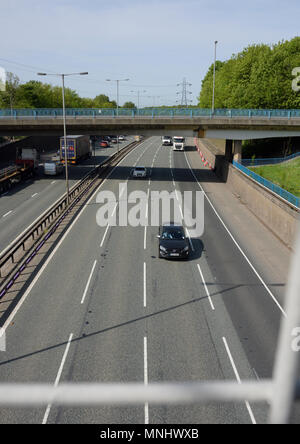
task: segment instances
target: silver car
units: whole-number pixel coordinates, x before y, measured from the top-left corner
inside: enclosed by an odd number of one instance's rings
[[[144,167],[138,166],[140,167],[136,167],[132,170],[131,174],[133,178],[146,178],[147,176],[147,169]]]

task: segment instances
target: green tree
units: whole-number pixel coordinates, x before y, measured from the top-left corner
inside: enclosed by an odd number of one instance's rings
[[[136,108],[136,106],[133,102],[129,101],[127,102],[125,102],[123,106],[123,108],[131,109]]]
[[[228,60],[224,62],[217,61],[216,66],[215,108],[245,108],[252,109],[264,108],[275,109],[300,108],[300,94],[295,93],[292,88],[292,69],[300,65],[300,37],[296,37],[290,41],[283,41],[273,45],[268,45],[262,44],[249,46],[239,53],[233,56]],[[199,106],[203,108],[210,108],[212,100],[213,70],[213,64],[209,69],[202,83],[202,87],[199,99]]]
[[[103,94],[100,94],[95,97],[93,102],[95,107],[98,108],[102,108],[109,103],[110,103],[109,98],[109,97]]]
[[[20,80],[17,76],[10,72],[6,72],[6,86],[4,91],[0,93],[0,106],[4,108],[14,108],[17,104],[17,99],[16,101],[18,88],[20,84]]]

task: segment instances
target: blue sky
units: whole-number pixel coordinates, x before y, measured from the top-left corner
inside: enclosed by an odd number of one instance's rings
[[[201,88],[201,82],[214,58],[214,41],[218,40],[218,59],[225,60],[252,43],[273,43],[299,35],[300,0],[146,0],[15,0],[5,1],[1,0],[0,31],[1,43],[0,66],[17,74],[22,81],[41,79],[35,75],[36,71],[61,72],[89,71],[89,77],[69,78],[66,83],[82,96],[93,97],[100,93],[105,93],[112,99],[116,98],[116,85],[105,82],[106,78],[129,78],[130,82],[120,84],[120,102],[131,100],[136,101],[137,90],[147,90],[141,96],[141,105],[164,104],[175,104],[178,85],[184,77],[192,84],[190,88],[194,105]],[[49,83],[59,83],[55,78],[49,77]]]

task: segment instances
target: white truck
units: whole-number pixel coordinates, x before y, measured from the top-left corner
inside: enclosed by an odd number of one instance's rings
[[[0,194],[8,191],[15,185],[21,182],[26,180],[31,179],[36,175],[39,163],[39,154],[36,149],[28,148],[19,148],[17,151],[17,155],[14,166],[13,164],[1,170],[0,171]]]
[[[173,137],[173,151],[184,151],[185,143],[185,138],[183,137],[175,136],[177,137]]]
[[[29,165],[34,168],[38,168],[39,164],[39,161],[40,157],[38,152],[37,149],[31,148],[20,148],[22,149],[18,149],[17,154],[16,164],[21,165]]]

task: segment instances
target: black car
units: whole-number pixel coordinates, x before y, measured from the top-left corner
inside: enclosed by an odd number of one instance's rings
[[[189,257],[190,251],[190,247],[189,240],[186,236],[183,226],[171,223],[165,224],[159,229],[159,245],[158,258],[180,258],[185,259]]]

